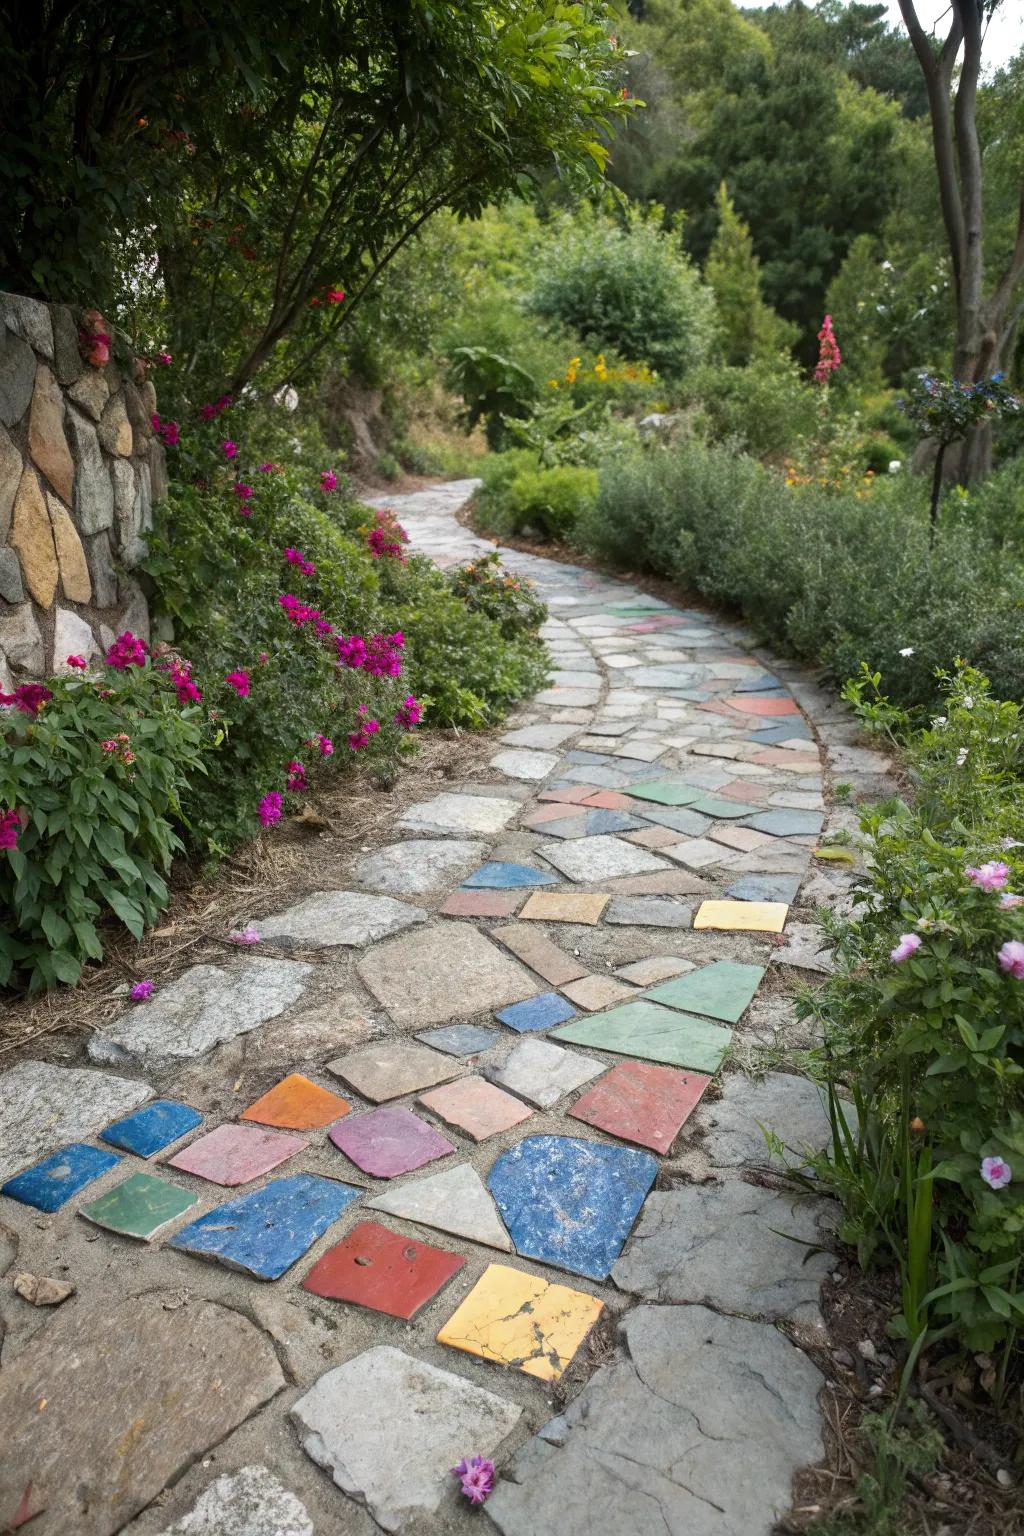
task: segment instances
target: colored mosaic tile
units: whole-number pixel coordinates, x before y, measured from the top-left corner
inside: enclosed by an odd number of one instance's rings
[[[692,924],[692,909],[668,897],[636,897],[622,896],[613,898],[605,914],[605,922],[609,925],[658,927],[678,929],[690,928]]]
[[[586,974],[586,968],[537,930],[521,922],[492,930],[491,937],[498,940],[528,966],[552,985],[559,986]]]
[[[523,898],[521,891],[485,890],[457,890],[447,897],[439,910],[443,915],[455,917],[508,918],[514,915]]]
[[[725,893],[728,898],[741,901],[793,903],[801,885],[800,876],[787,874],[750,874],[742,877],[727,888]]]
[[[492,861],[484,864],[462,882],[462,890],[478,889],[501,890],[545,886],[556,882],[556,877],[549,872],[516,863],[503,861]]]
[[[738,693],[729,696],[725,702],[733,708],[744,713],[765,717],[780,717],[800,714],[799,706],[789,697],[761,696]]]
[[[776,837],[811,836],[816,837],[820,833],[823,822],[823,816],[814,813],[780,809],[761,812],[748,818],[745,825],[758,831],[764,832]]]
[[[556,992],[550,992],[508,1007],[495,1015],[499,1021],[520,1032],[545,1030],[574,1016],[577,1010]]]
[[[609,1134],[664,1154],[668,1153],[680,1129],[698,1103],[711,1081],[711,1077],[695,1072],[682,1072],[669,1067],[638,1061],[619,1063],[585,1093],[569,1111],[570,1115]]]
[[[364,1190],[337,1181],[304,1173],[271,1181],[262,1188],[220,1206],[187,1225],[170,1240],[171,1248],[220,1262],[229,1268],[241,1270],[260,1279],[275,1280],[288,1270]]]
[[[635,996],[635,989],[624,982],[608,975],[591,975],[564,986],[562,990],[578,1006],[591,1011],[607,1007],[629,996]]]
[[[35,1166],[17,1175],[2,1186],[0,1193],[48,1214],[59,1210],[82,1189],[123,1160],[120,1156],[80,1143],[73,1143]]]
[[[410,1321],[466,1263],[465,1257],[400,1236],[377,1222],[360,1222],[339,1243],[328,1249],[303,1278],[302,1289],[330,1300],[345,1301]]]
[[[607,893],[534,892],[519,914],[521,920],[573,923],[592,926],[597,924],[610,898]]]
[[[668,867],[664,860],[614,835],[596,835],[568,842],[542,844],[538,852],[550,863],[572,881],[591,883],[611,878],[658,871]],[[607,816],[617,813],[595,811],[594,815]]]
[[[428,1046],[454,1056],[464,1057],[477,1054],[487,1050],[504,1038],[500,1031],[483,1026],[466,1024],[443,1027],[421,1032],[415,1037]]]
[[[617,811],[627,811],[632,807],[632,801],[628,796],[616,791],[600,790],[589,796],[584,803],[588,809],[603,809]]]
[[[655,850],[670,846],[682,840],[685,834],[667,827],[659,826],[648,826],[638,831],[631,831],[625,834],[627,840],[639,846]]]
[[[631,785],[629,791],[631,797],[670,807],[685,807],[702,798],[702,790],[679,780],[663,779]]]
[[[749,815],[749,806],[736,800],[706,795],[693,803],[692,810],[716,820],[736,819]]]
[[[615,974],[639,986],[652,986],[658,982],[696,969],[694,963],[679,956],[653,956],[617,968]]]
[[[295,1073],[286,1077],[241,1113],[239,1119],[285,1129],[298,1130],[320,1129],[349,1113],[351,1107],[346,1100],[315,1083],[303,1075]]]
[[[327,1063],[327,1070],[344,1081],[363,1097],[375,1103],[398,1098],[448,1080],[458,1075],[461,1069],[450,1060],[422,1045],[400,1040],[385,1040]]]
[[[710,823],[708,818],[691,809],[683,807],[675,808],[671,807],[657,810],[651,809],[644,812],[644,820],[654,826],[665,828],[690,837],[698,837],[708,829]]]
[[[540,988],[528,972],[507,957],[486,935],[468,924],[450,923],[417,931],[372,948],[357,965],[358,976],[399,1026],[412,1026],[418,1029],[469,1018],[533,996]],[[529,897],[531,902],[549,893],[538,892]]]
[[[166,1180],[147,1173],[140,1172],[134,1174],[95,1200],[83,1206],[78,1215],[111,1232],[149,1242],[160,1229],[177,1219],[199,1201],[197,1195]]]
[[[629,1003],[566,1025],[554,1032],[557,1038],[616,1054],[626,1055],[712,1074],[718,1069],[731,1042],[732,1031],[707,1020],[664,1007],[645,999]]]
[[[669,858],[695,870],[730,861],[730,855],[717,843],[705,838],[698,838],[689,841],[679,842],[663,850]]]
[[[561,1136],[528,1136],[500,1156],[490,1171],[487,1182],[519,1254],[597,1280],[607,1278],[659,1169],[656,1159],[648,1153]]]
[[[383,1107],[366,1113],[352,1116],[332,1128],[329,1134],[330,1140],[361,1170],[376,1178],[392,1178],[412,1171],[453,1152],[454,1146],[430,1125],[408,1109],[401,1107]]]
[[[505,1265],[491,1264],[452,1316],[437,1333],[437,1341],[489,1361],[517,1369],[546,1382],[559,1380],[604,1307],[600,1299]]]
[[[427,1177],[402,1183],[367,1202],[367,1209],[377,1210],[506,1252],[512,1252],[512,1243],[499,1218],[493,1201],[477,1172],[467,1163],[457,1163]]]
[[[420,1097],[419,1102],[449,1124],[478,1142],[530,1118],[533,1112],[521,1101],[481,1077],[470,1076],[430,1091]]]
[[[563,1097],[600,1074],[603,1065],[592,1058],[568,1051],[545,1040],[528,1036],[518,1044],[501,1067],[490,1069],[487,1075],[495,1082],[540,1108],[550,1108]]]
[[[538,800],[542,802],[551,802],[572,805],[580,804],[597,791],[598,786],[580,784],[542,790],[538,796]]]
[[[533,829],[544,827],[548,824],[557,823],[569,819],[566,815],[566,807],[564,803],[557,803],[537,807],[522,819],[522,827]],[[579,822],[584,823],[584,815],[582,811],[578,815]]]
[[[254,1126],[225,1124],[204,1135],[170,1159],[167,1165],[223,1186],[237,1186],[248,1182],[268,1172],[307,1148],[307,1138],[274,1130],[264,1130]]]
[[[789,908],[786,903],[750,901],[713,900],[703,902],[698,909],[693,922],[694,929],[714,929],[728,931],[747,931],[779,934],[783,931]]]
[[[751,1001],[764,974],[764,967],[730,961],[718,961],[652,988],[644,994],[645,998],[685,1011],[704,1015],[734,1024],[738,1021]]]
[[[719,843],[731,849],[745,853],[754,851],[771,843],[772,839],[767,833],[759,832],[749,827],[743,826],[725,825],[727,826],[713,826],[709,832],[709,836],[714,842]]]
[[[733,690],[735,694],[758,693],[784,691],[783,686],[777,678],[766,672],[738,684]]]
[[[130,1115],[111,1124],[98,1134],[100,1140],[148,1159],[202,1124],[202,1115],[189,1106],[168,1100],[155,1100]]]

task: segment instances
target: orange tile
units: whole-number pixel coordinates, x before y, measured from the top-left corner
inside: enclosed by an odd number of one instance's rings
[[[731,707],[744,713],[764,717],[777,717],[799,715],[799,708],[793,699],[788,697],[747,695],[731,695],[725,700]]]
[[[238,1118],[287,1129],[304,1130],[318,1129],[333,1123],[349,1113],[350,1105],[341,1097],[327,1090],[300,1074],[290,1074],[246,1109]]]

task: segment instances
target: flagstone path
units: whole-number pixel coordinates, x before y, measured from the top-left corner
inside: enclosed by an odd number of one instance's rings
[[[812,860],[817,840],[851,828],[852,812],[828,809],[822,784],[831,767],[860,794],[884,790],[885,759],[863,749],[843,709],[802,672],[757,652],[743,629],[575,567],[507,551],[506,564],[535,581],[549,605],[550,683],[511,720],[487,772],[411,808],[336,890],[313,892],[281,912],[251,914],[264,942],[222,965],[198,965],[90,1040],[91,1067],[23,1060],[0,1076],[0,1417],[0,1525],[12,1520],[28,1483],[33,1536],[232,1536],[368,1536],[376,1529],[455,1534],[482,1525],[515,1536],[761,1536],[790,1505],[793,1473],[823,1455],[819,1371],[809,1350],[825,1341],[818,1289],[829,1269],[830,1202],[796,1197],[776,1177],[781,1161],[762,1126],[800,1153],[829,1133],[817,1090],[787,1067],[787,1055],[806,1041],[792,1002],[793,983],[829,968],[814,910],[847,899],[849,872]],[[389,501],[419,548],[445,567],[490,548],[455,521],[473,485],[463,481]],[[449,1467],[473,1454],[496,1459],[498,1483],[482,1514],[458,1501]],[[76,1293],[54,1313],[34,1309],[11,1285],[21,1271],[73,1284]]]

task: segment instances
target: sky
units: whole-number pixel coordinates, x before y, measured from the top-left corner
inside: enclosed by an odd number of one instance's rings
[[[1005,63],[1024,47],[1024,0],[1003,0],[987,30],[983,50],[983,67],[986,74]],[[917,0],[917,13],[926,30],[930,30],[940,20],[939,34],[943,36],[948,28],[949,0]],[[897,0],[886,0],[890,23],[902,29],[903,24]],[[742,8],[760,8],[771,0],[737,0]]]

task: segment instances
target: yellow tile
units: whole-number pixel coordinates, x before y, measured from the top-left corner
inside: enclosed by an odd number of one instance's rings
[[[594,1297],[504,1265],[490,1264],[476,1285],[436,1336],[439,1342],[500,1364],[514,1367],[542,1380],[553,1381],[561,1376],[602,1310],[604,1304]]]
[[[710,900],[702,903],[694,919],[693,929],[716,929],[754,931],[773,933],[782,933],[788,911],[788,905],[784,903],[719,900]]]

